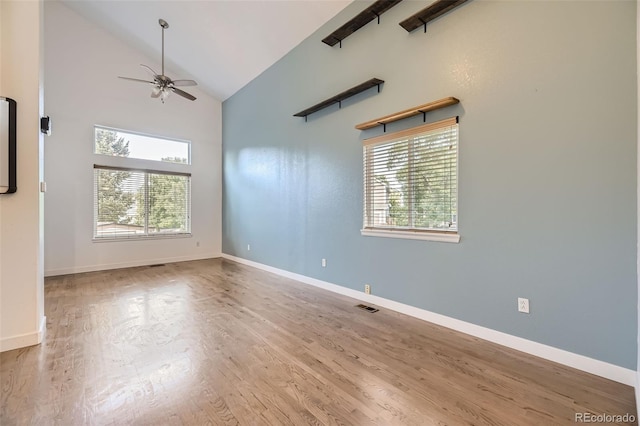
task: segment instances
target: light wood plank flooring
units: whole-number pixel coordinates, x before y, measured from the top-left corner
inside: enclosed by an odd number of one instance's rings
[[[635,414],[634,389],[384,309],[372,314],[353,307],[358,301],[223,259],[206,260],[55,277],[45,280],[47,335],[41,346],[0,353],[1,402],[0,425],[285,425],[481,425],[533,425],[574,424],[575,413]]]

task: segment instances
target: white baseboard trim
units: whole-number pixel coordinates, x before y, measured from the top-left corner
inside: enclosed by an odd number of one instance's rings
[[[577,369],[637,388],[636,384],[638,379],[636,371],[567,351],[460,320],[373,295],[368,295],[362,292],[302,275],[223,253],[221,257],[243,264],[267,271],[308,284],[392,310],[476,337]]]
[[[35,332],[18,335],[0,339],[0,352],[4,352],[7,351],[40,344],[42,341],[46,332],[46,317],[43,316],[40,323],[39,329]]]
[[[132,267],[145,266],[163,263],[172,263],[185,261],[200,260],[221,257],[221,253],[206,253],[208,254],[203,254],[162,258],[146,259],[122,262],[115,263],[80,266],[75,266],[64,268],[53,269],[45,270],[44,275],[46,277],[89,272],[117,269]]]

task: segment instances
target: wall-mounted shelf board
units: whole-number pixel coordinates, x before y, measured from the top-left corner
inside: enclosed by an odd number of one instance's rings
[[[423,26],[426,33],[426,24],[431,21],[468,1],[469,0],[437,0],[429,6],[399,23],[406,31],[410,32],[422,26]]]
[[[322,42],[330,46],[340,43],[347,37],[377,17],[379,22],[379,16],[403,0],[378,0],[370,6],[365,9],[353,18],[336,30],[322,40]]]
[[[381,125],[385,126],[386,131],[386,124],[420,114],[424,115],[428,112],[432,111],[456,104],[460,102],[456,97],[448,97],[435,101],[431,102],[385,116],[356,125],[355,128],[359,130],[366,130]]]
[[[311,114],[336,103],[341,107],[341,102],[346,99],[357,94],[376,86],[378,87],[378,93],[380,90],[380,85],[385,81],[377,78],[372,78],[372,79],[353,87],[330,98],[295,114],[296,117],[306,117]]]

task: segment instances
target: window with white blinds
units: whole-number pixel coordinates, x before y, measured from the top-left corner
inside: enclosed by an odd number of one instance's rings
[[[363,148],[364,174],[364,224],[363,235],[390,236],[381,234],[387,232],[395,232],[400,237],[421,233],[428,234],[454,234],[458,242],[457,232],[458,216],[457,206],[458,172],[458,127],[457,116],[445,120],[365,140]]]
[[[94,217],[94,239],[132,238],[181,235],[190,233],[190,174],[120,168],[94,165]]]

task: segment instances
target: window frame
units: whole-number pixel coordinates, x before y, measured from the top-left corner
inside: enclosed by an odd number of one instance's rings
[[[93,153],[95,161],[93,165],[92,181],[93,189],[93,218],[92,241],[97,243],[121,241],[135,241],[161,239],[186,238],[192,237],[192,186],[191,141],[153,135],[95,124],[93,134]],[[186,217],[185,230],[178,232],[149,232],[148,222],[149,208],[147,199],[144,203],[145,210],[144,233],[131,235],[131,234],[98,236],[98,193],[96,169],[118,171],[126,171],[145,174],[143,182],[148,182],[149,176],[153,174],[187,177],[186,190]],[[97,129],[155,138],[183,143],[187,143],[189,156],[186,163],[153,160],[96,153],[96,141]],[[145,199],[149,196],[149,191],[145,191]]]
[[[459,138],[458,116],[443,120],[363,140],[363,225],[360,234],[364,236],[424,240],[454,243],[459,243],[460,239],[459,228],[458,206],[459,200],[458,194],[459,174]],[[371,171],[370,165],[373,161],[370,147],[418,138],[420,135],[440,129],[446,129],[456,125],[456,151],[455,165],[456,187],[454,192],[456,209],[456,230],[451,230],[393,226],[371,226],[366,219],[372,220],[371,203],[369,199],[373,193]],[[406,149],[408,154],[412,145],[411,142]],[[407,163],[410,164],[412,157],[408,155]]]

